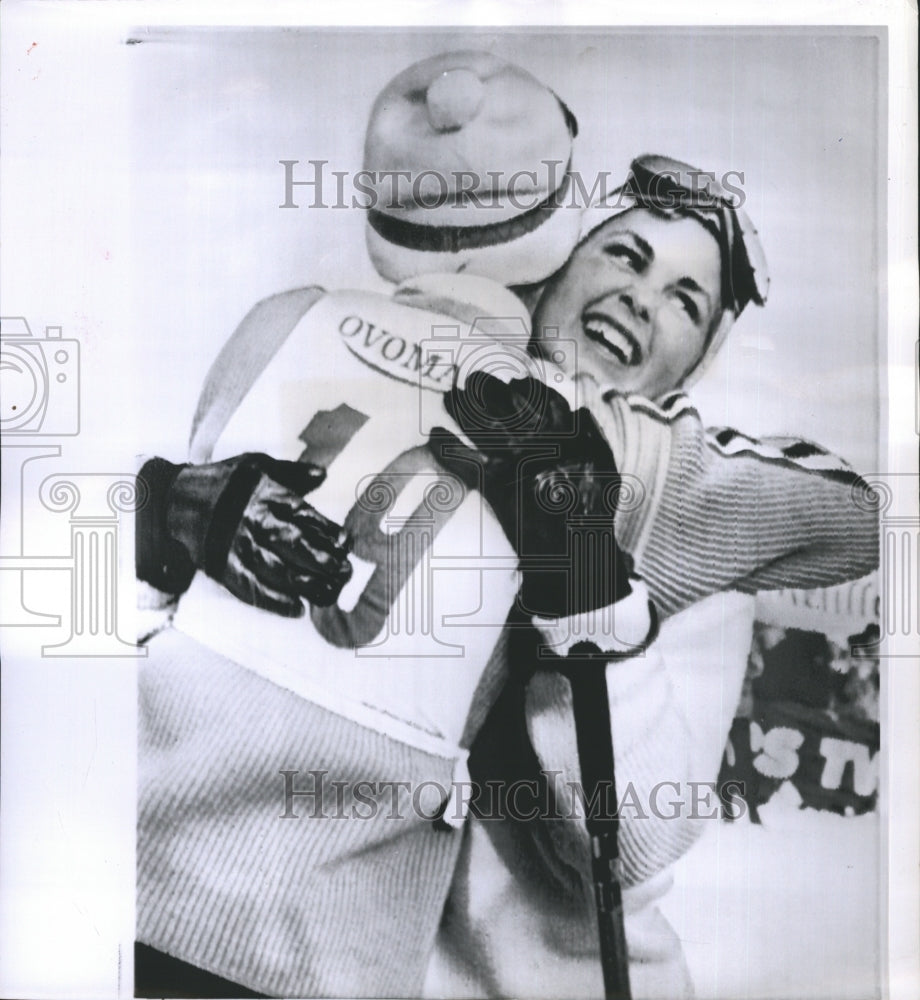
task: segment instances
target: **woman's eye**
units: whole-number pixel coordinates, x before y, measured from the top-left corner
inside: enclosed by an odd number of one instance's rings
[[[608,245],[604,248],[607,255],[625,266],[629,267],[637,272],[641,270],[643,265],[643,258],[635,250],[628,246],[623,244],[614,243]]]
[[[678,293],[678,298],[682,307],[686,314],[690,317],[692,321],[697,322],[700,317],[700,310],[693,298],[685,293]]]

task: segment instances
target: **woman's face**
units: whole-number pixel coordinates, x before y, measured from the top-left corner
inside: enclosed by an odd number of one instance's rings
[[[559,338],[576,341],[577,355],[564,363],[568,374],[590,374],[604,386],[654,399],[678,387],[703,355],[711,331],[721,315],[721,254],[716,238],[698,222],[688,217],[662,217],[643,209],[631,209],[599,227],[575,250],[566,265],[546,287],[534,314],[534,330],[541,338],[545,329],[557,328]]]

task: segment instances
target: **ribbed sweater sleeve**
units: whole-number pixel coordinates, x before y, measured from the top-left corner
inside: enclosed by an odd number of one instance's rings
[[[690,742],[684,722],[675,711],[662,663],[653,646],[647,661],[621,674],[626,685],[645,686],[645,696],[640,699],[617,690],[621,685],[608,674],[615,746],[617,802],[620,807],[619,844],[619,875],[625,888],[636,885],[680,858],[696,837],[696,830],[686,822],[668,822],[648,814],[649,789],[664,776],[675,776],[679,784],[688,771],[685,755]],[[535,675],[527,689],[527,714],[530,736],[544,771],[551,776],[556,809],[568,820],[584,818],[591,789],[582,789],[569,682],[559,674],[547,672]],[[590,879],[588,834],[582,821],[548,824],[550,864],[580,874],[583,885],[569,887],[573,894],[588,893]],[[615,721],[628,715],[627,706],[638,711],[622,730]],[[626,804],[637,799],[642,813]],[[645,740],[644,745],[636,737],[637,730]]]
[[[717,814],[719,803],[713,783],[740,691],[750,643],[753,601],[741,594],[714,595],[691,610],[666,621],[658,640],[641,656],[609,664],[607,672],[619,813],[620,875],[626,888],[641,883],[679,859]],[[528,684],[526,713],[529,734],[542,769],[555,777],[554,793],[561,812],[567,816],[579,815],[579,768],[569,682],[554,672],[537,672]],[[582,823],[548,823],[549,835],[556,858],[588,879],[588,836]]]
[[[878,566],[878,516],[864,499],[867,484],[845,463],[813,443],[790,439],[756,440],[731,429],[707,430],[687,397],[676,392],[656,405],[638,397],[608,396],[597,415],[629,489],[628,502],[617,513],[617,536],[621,546],[630,551],[661,615],[671,615],[712,593],[732,589],[748,593],[779,588],[819,588],[862,577]]]

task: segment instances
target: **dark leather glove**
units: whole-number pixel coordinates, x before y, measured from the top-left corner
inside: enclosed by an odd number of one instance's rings
[[[311,463],[280,461],[255,452],[213,464],[177,466],[157,458],[145,463],[139,477],[147,488],[148,498],[137,515],[137,575],[161,590],[178,594],[187,588],[196,569],[202,569],[245,603],[288,617],[303,615],[302,598],[320,606],[333,604],[353,571],[347,557],[352,543],[344,529],[323,516],[301,498],[324,482],[325,470]]]
[[[532,377],[506,383],[484,372],[471,373],[463,390],[455,387],[444,397],[445,409],[477,449],[474,453],[446,428],[434,428],[430,444],[439,462],[470,485],[481,489],[520,559],[523,578],[520,601],[525,612],[550,617],[565,616],[606,606],[630,594],[631,559],[619,550],[614,535],[614,520],[620,480],[611,450],[587,408],[573,412],[563,396]]]

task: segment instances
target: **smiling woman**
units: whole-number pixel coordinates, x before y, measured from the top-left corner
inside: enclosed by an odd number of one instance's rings
[[[555,327],[578,344],[577,369],[623,392],[635,392],[653,399],[680,384],[699,361],[722,314],[720,248],[712,234],[692,218],[654,215],[649,209],[634,208],[596,229],[581,245],[539,303],[535,319],[537,329]]]
[[[588,374],[606,389],[656,398],[683,385],[690,375],[699,374],[705,358],[716,353],[733,322],[750,300],[763,305],[769,281],[764,257],[751,222],[716,181],[704,182],[709,175],[684,163],[659,156],[643,156],[634,161],[626,184],[611,196],[612,218],[603,202],[597,209],[609,215],[586,226],[587,234],[564,267],[545,287],[535,310],[534,328],[538,337],[546,330],[556,330],[579,345],[578,356],[568,359],[569,374]]]

